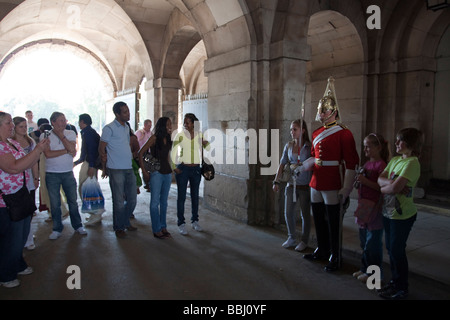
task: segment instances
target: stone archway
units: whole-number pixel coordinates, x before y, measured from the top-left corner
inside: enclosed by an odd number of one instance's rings
[[[10,11],[0,22],[0,57],[5,57],[11,52],[25,44],[44,39],[60,39],[77,44],[95,54],[109,69],[119,91],[135,86],[143,75],[149,78],[153,78],[153,72],[148,53],[141,36],[132,21],[120,6],[114,0],[89,0],[85,2],[75,4],[71,1],[47,2],[26,0]]]
[[[341,115],[341,120],[353,133],[358,151],[362,149],[362,143],[366,113],[365,84],[366,86],[365,63],[365,54],[362,42],[359,34],[353,23],[346,17],[336,11],[326,10],[317,12],[310,17],[308,32],[308,44],[311,48],[311,59],[307,64],[306,76],[307,90],[305,109],[306,113],[305,117],[311,133],[320,125],[315,120],[318,101],[323,97],[328,77],[332,75],[335,79],[336,93]]]
[[[175,130],[178,122],[179,94],[179,90],[183,87],[180,75],[183,63],[190,52],[201,40],[200,34],[186,17],[177,9],[172,13],[169,22],[169,27],[165,33],[165,39],[162,50],[162,55],[161,66],[159,71],[160,77],[156,79],[154,88],[156,96],[154,118],[156,119],[162,116],[167,116],[171,118]]]
[[[33,41],[25,44],[15,49],[3,58],[0,64],[0,76],[3,69],[8,63],[10,60],[15,58],[22,51],[34,47],[66,46],[67,50],[72,52],[76,55],[80,56],[87,60],[98,72],[104,80],[105,84],[105,87],[107,87],[111,93],[117,92],[117,84],[111,71],[108,67],[103,60],[94,53],[87,48],[73,42],[59,39],[40,39],[42,40]]]

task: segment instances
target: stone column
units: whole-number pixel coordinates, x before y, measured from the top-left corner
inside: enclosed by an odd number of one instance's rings
[[[178,90],[182,87],[181,80],[177,79],[160,78],[153,81],[154,88],[154,118],[155,124],[159,117],[165,116],[170,118],[172,122],[172,126],[173,130],[177,130],[178,116]]]
[[[215,163],[216,175],[215,181],[205,183],[204,196],[204,204],[215,210],[239,220],[254,224],[272,225],[280,223],[281,215],[277,209],[275,214],[275,196],[272,190],[272,182],[278,166],[283,144],[288,139],[290,122],[299,117],[305,87],[306,59],[283,56],[283,51],[279,51],[269,60],[256,58],[257,48],[252,46],[214,57],[206,61],[205,66],[209,84],[208,103],[209,128],[220,132],[223,147],[220,151],[224,154],[223,163]],[[230,140],[230,133],[238,134],[238,130],[245,138]],[[245,163],[240,162],[239,153],[245,153]]]
[[[248,161],[249,153],[249,146],[254,142],[255,136],[245,138],[245,134],[251,133],[249,126],[249,110],[253,99],[252,90],[254,79],[252,75],[251,47],[246,47],[223,54],[211,57],[205,62],[205,72],[208,78],[208,104],[209,132],[214,135],[212,147],[214,149],[216,177],[213,181],[205,182],[204,191],[204,204],[212,209],[239,221],[248,221],[249,195],[248,197],[249,167]],[[233,133],[237,133],[238,138],[231,138]],[[243,153],[244,163],[242,160]]]

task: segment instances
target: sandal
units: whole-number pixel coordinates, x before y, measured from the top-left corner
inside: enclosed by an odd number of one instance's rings
[[[163,239],[167,237],[165,236],[161,231],[157,233],[153,233],[154,237],[159,239]]]
[[[166,229],[162,229],[161,231],[165,237],[171,237],[171,235]]]

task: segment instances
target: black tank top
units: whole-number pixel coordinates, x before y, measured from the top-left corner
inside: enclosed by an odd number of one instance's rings
[[[167,174],[172,173],[172,169],[170,164],[169,161],[169,154],[171,147],[171,143],[167,142],[165,143],[167,144],[161,143],[161,149],[158,148],[157,143],[155,143],[155,145],[151,147],[151,154],[160,160],[160,164],[161,164],[159,172],[162,174]]]

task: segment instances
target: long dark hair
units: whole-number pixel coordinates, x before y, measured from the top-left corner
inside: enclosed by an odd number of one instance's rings
[[[166,139],[166,143],[168,143],[170,148],[172,147],[172,143],[171,136],[167,131],[167,122],[171,120],[167,117],[163,117],[159,118],[155,126],[154,130],[154,134],[156,137],[156,141],[155,145],[151,148],[151,152],[155,157],[159,158],[159,152],[164,146],[164,139]]]
[[[311,144],[311,142],[309,136],[308,129],[305,121],[300,119],[298,119],[293,121],[292,120],[292,124],[294,124],[301,128],[305,130],[303,134],[302,132],[302,139],[303,143],[309,142],[307,143]],[[303,122],[303,126],[301,126],[302,120]]]

